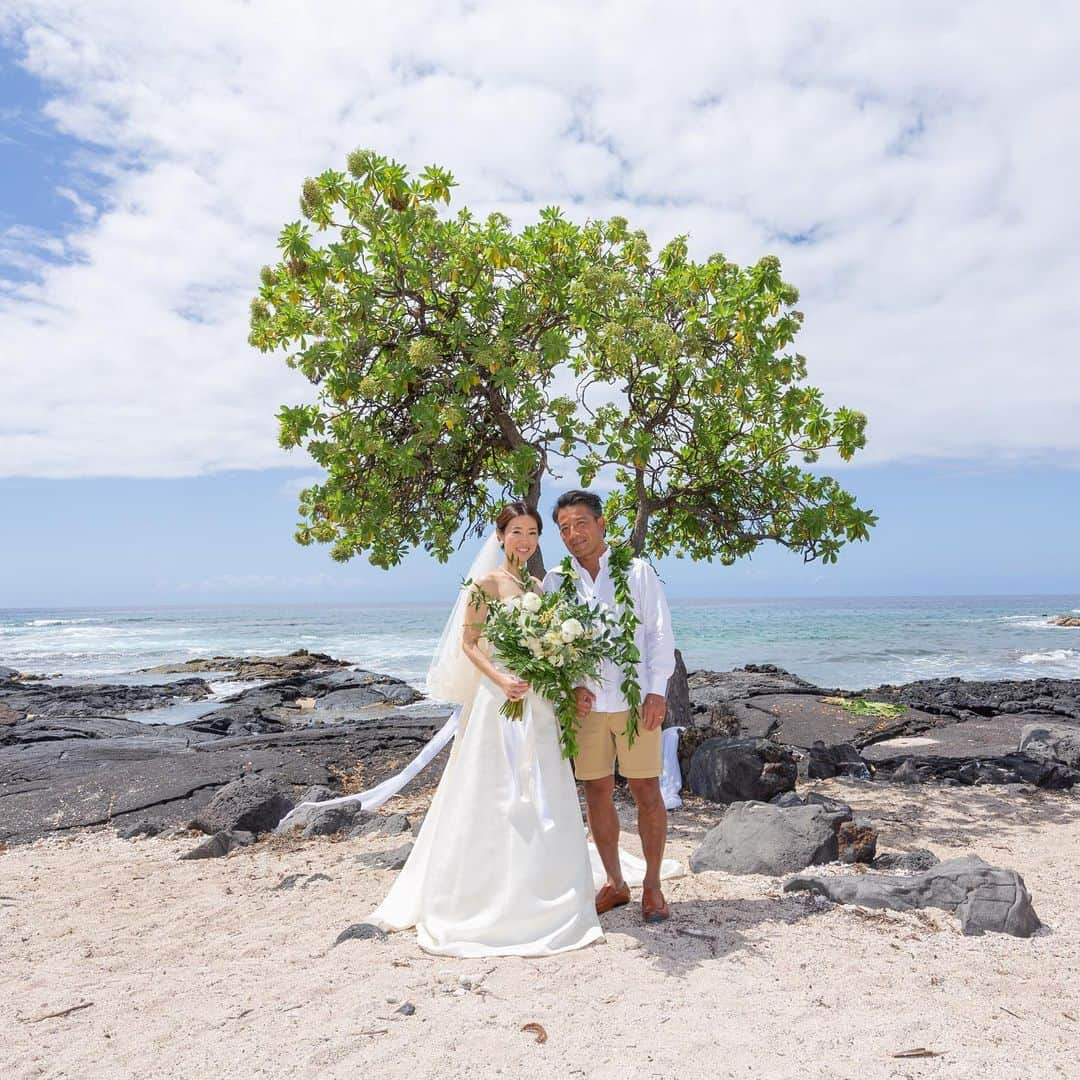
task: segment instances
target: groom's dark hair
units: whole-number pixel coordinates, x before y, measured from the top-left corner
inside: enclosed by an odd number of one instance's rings
[[[602,517],[603,507],[601,499],[594,493],[584,490],[572,490],[559,496],[553,512],[553,520],[558,525],[558,515],[561,509],[573,506],[585,506],[596,519]]]

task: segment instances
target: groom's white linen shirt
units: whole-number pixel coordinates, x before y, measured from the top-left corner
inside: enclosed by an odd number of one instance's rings
[[[638,679],[643,699],[648,694],[665,695],[668,681],[675,667],[674,642],[669,608],[657,575],[648,562],[636,558],[631,560],[628,581],[635,612],[639,619],[635,639],[641,658],[638,668]],[[580,598],[589,603],[601,603],[610,607],[615,607],[614,583],[608,566],[609,548],[601,555],[596,579],[571,556],[577,575],[577,591]],[[620,689],[623,677],[620,668],[610,660],[602,664],[600,685],[588,681],[585,686],[596,695],[594,710],[600,712],[616,712],[626,710],[629,706]],[[546,573],[543,583],[545,593],[558,591],[563,575],[558,567]]]

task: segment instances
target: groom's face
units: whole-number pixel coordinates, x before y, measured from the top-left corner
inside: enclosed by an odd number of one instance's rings
[[[561,537],[566,547],[574,557],[580,561],[591,561],[602,553],[604,546],[605,523],[602,516],[597,519],[585,505],[572,505],[559,510],[557,519]]]

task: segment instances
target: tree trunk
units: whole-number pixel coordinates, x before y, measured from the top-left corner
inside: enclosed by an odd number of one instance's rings
[[[541,451],[539,461],[530,481],[523,500],[531,507],[538,509],[541,493],[543,475],[546,470],[546,454]]]
[[[543,475],[546,470],[547,461],[546,452],[540,451],[540,457],[537,468],[532,477],[524,499],[527,505],[538,510],[541,493]],[[546,573],[542,549],[538,543],[537,549],[529,560],[528,565],[529,572],[535,577],[542,579]]]
[[[644,549],[645,545],[650,514],[648,508],[643,503],[639,504],[629,542],[634,555],[640,557]]]
[[[646,489],[643,469],[639,467],[635,469],[635,483],[637,499],[637,506],[634,523],[630,537],[630,545],[634,556],[640,557],[644,549],[651,510]]]
[[[539,545],[528,561],[528,570],[533,576],[542,580],[546,572],[542,550]]]

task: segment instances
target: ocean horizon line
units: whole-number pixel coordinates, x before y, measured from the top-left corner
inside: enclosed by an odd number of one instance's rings
[[[408,608],[428,609],[446,606],[446,600],[384,599],[339,601],[339,600],[209,600],[201,602],[137,601],[125,603],[107,603],[54,604],[42,603],[0,606],[0,617],[12,613],[43,611],[124,611],[148,609],[159,610],[200,610],[210,608],[318,608],[331,609]],[[914,593],[825,594],[819,595],[764,594],[749,596],[699,596],[667,595],[670,605],[689,606],[735,605],[749,603],[810,603],[840,601],[975,600],[1063,599],[1080,602],[1080,589],[1074,592]]]

